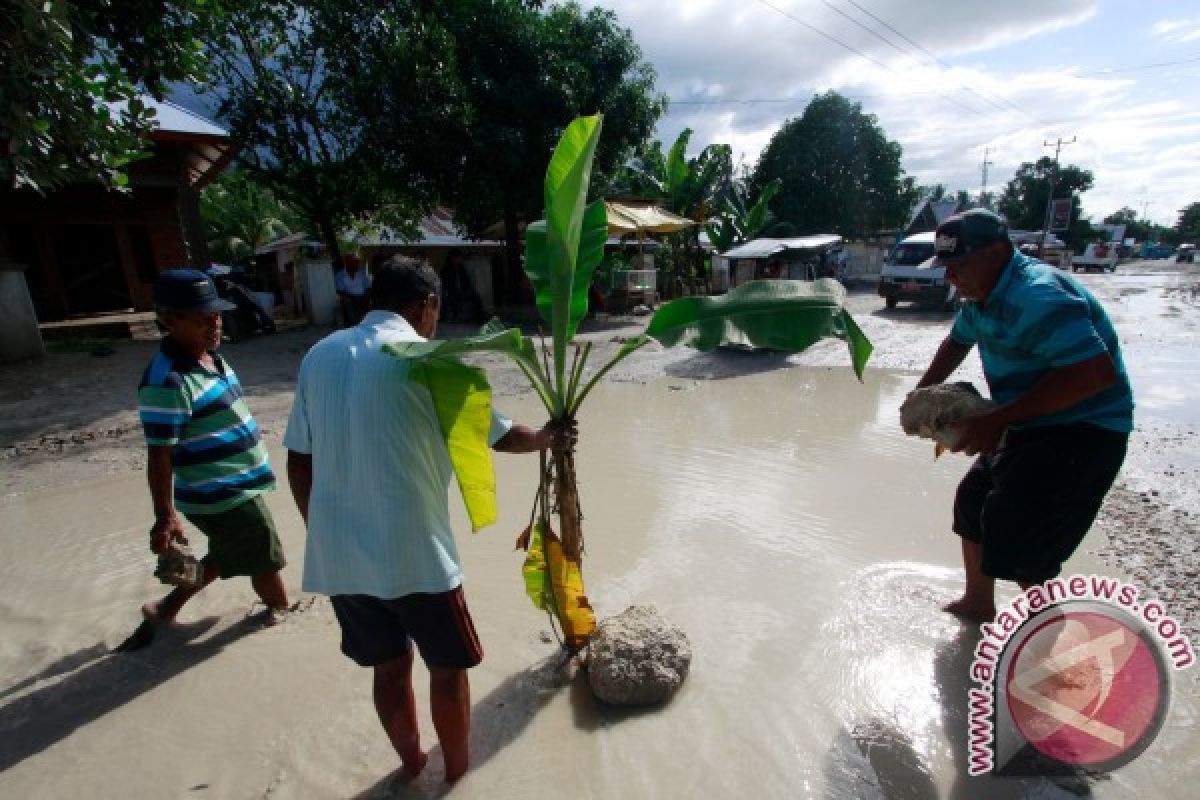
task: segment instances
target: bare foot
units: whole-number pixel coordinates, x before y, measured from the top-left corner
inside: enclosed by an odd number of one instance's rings
[[[411,781],[417,778],[425,767],[428,761],[428,754],[418,749],[415,756],[407,756],[402,758],[402,766],[401,774],[406,781]]]
[[[144,619],[148,622],[159,624],[169,624],[174,622],[174,616],[168,617],[162,614],[162,602],[150,602],[142,606],[142,614]]]
[[[997,609],[992,605],[980,605],[969,601],[964,597],[944,605],[942,610],[970,621],[983,623],[993,620]]]

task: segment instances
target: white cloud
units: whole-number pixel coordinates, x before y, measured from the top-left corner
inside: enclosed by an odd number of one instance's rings
[[[1190,19],[1162,20],[1154,24],[1152,31],[1154,35],[1174,44],[1181,44],[1200,41],[1200,18]]]
[[[785,119],[800,115],[814,92],[832,88],[858,101],[904,149],[904,167],[920,181],[978,190],[984,149],[990,147],[989,189],[998,190],[1019,164],[1054,152],[1042,146],[1047,139],[1076,136],[1077,143],[1063,150],[1063,160],[1094,170],[1097,185],[1083,197],[1085,210],[1097,219],[1121,206],[1152,202],[1150,217],[1173,224],[1176,208],[1200,198],[1200,159],[1195,158],[1196,120],[1190,110],[1200,107],[1194,69],[1168,91],[1149,91],[1141,81],[1147,73],[1098,75],[1084,68],[1048,69],[1066,53],[1090,50],[1071,30],[1101,13],[1094,0],[1013,0],[1008,4],[948,3],[923,0],[857,0],[859,4],[944,61],[958,62],[949,68],[910,47],[843,0],[836,0],[835,7],[889,37],[906,55],[844,19],[821,0],[767,0],[772,5],[861,51],[853,54],[756,0],[686,1],[675,6],[638,0],[618,0],[602,4],[616,11],[621,24],[632,29],[648,60],[658,68],[658,87],[675,101],[657,132],[668,143],[685,127],[693,127],[693,151],[713,142],[726,142],[751,165]],[[1180,20],[1159,36],[1190,35],[1196,23]],[[1006,46],[1023,42],[1026,53]]]

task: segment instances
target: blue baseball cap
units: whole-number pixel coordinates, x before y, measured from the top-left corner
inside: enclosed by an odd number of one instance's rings
[[[1009,237],[1007,224],[1003,218],[993,212],[983,209],[971,209],[955,215],[945,220],[937,227],[935,237],[935,247],[938,265],[957,261],[998,241],[1007,241]]]
[[[154,284],[154,304],[158,309],[185,312],[216,312],[236,309],[236,305],[219,297],[212,279],[206,273],[192,269],[168,269],[159,273]]]

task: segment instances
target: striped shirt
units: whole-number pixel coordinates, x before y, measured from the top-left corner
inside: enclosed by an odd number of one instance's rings
[[[140,416],[148,446],[172,446],[175,506],[184,514],[214,514],[234,508],[257,495],[275,488],[275,481],[258,426],[251,415],[235,373],[219,355],[211,353],[217,371],[209,370],[167,338],[145,371],[138,391]]]
[[[1015,428],[1085,423],[1125,433],[1132,431],[1134,399],[1114,328],[1106,312],[1093,295],[1070,275],[1016,252],[985,301],[967,303],[957,316],[950,335],[955,342],[968,347],[978,344],[985,376],[993,399],[1002,405],[1013,401],[1028,391],[1051,370],[1076,364],[1106,353],[1112,357],[1118,379],[1112,386],[1063,411],[1019,423]]]
[[[388,599],[415,593],[441,593],[459,586],[462,572],[449,517],[448,490],[453,468],[428,389],[408,379],[409,363],[381,352],[385,343],[423,340],[401,315],[374,309],[358,326],[331,334],[311,348],[302,363],[284,443],[289,450],[312,455],[313,470],[302,589],[327,595],[362,594]],[[512,422],[493,411],[489,445],[507,433]]]

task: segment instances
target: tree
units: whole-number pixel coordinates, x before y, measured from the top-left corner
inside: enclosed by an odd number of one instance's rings
[[[1175,227],[1175,231],[1179,242],[1195,243],[1200,242],[1200,202],[1194,202],[1180,210],[1178,220]]]
[[[261,246],[288,234],[297,227],[294,212],[279,201],[270,190],[263,187],[244,170],[235,170],[220,177],[215,183],[203,190],[200,197],[200,211],[205,225],[210,255],[216,261],[234,263],[249,258]]]
[[[1125,225],[1125,236],[1140,241],[1156,241],[1162,238],[1163,230],[1160,226],[1155,225],[1147,220],[1139,220],[1136,211],[1129,207],[1123,207],[1117,211],[1105,217],[1103,223],[1109,225]]]
[[[243,146],[240,163],[305,218],[326,245],[335,262],[340,256],[339,232],[363,214],[373,214],[380,223],[411,232],[421,213],[435,200],[428,187],[406,180],[413,173],[380,148],[371,133],[378,120],[355,103],[357,58],[363,55],[341,22],[347,6],[337,0],[282,0],[248,7],[234,18],[224,35],[210,43],[217,80],[213,88],[220,102],[219,112]],[[399,49],[392,56],[414,59],[425,51]],[[440,84],[421,87],[435,94]]]
[[[146,153],[146,135],[154,126],[154,115],[141,98],[147,94],[161,101],[172,81],[202,81],[207,71],[202,42],[223,23],[226,13],[222,0],[98,0],[86,3],[57,0],[4,0],[0,5],[0,47],[4,65],[0,75],[0,180],[9,188],[29,187],[43,192],[74,181],[96,181],[114,188],[127,184],[126,166]]]
[[[716,216],[721,203],[730,196],[733,188],[732,148],[726,144],[709,144],[696,157],[688,159],[686,153],[693,131],[689,127],[680,132],[667,154],[663,155],[661,142],[655,141],[623,169],[618,181],[621,188],[634,194],[659,201],[667,210],[697,222],[696,226],[667,237],[668,250],[666,254],[668,280],[677,284],[696,278],[703,279],[703,254],[698,238],[700,227]]]
[[[1025,162],[1018,168],[1013,179],[1008,182],[998,202],[998,209],[1007,219],[1012,228],[1022,230],[1041,230],[1046,220],[1050,178],[1056,164],[1051,157],[1042,157],[1036,162]],[[1082,213],[1082,204],[1077,196],[1093,186],[1092,172],[1073,165],[1058,168],[1054,194],[1055,198],[1073,198],[1069,229],[1061,234],[1064,241],[1078,250],[1093,234],[1091,226]]]
[[[755,200],[751,203],[744,185],[735,185],[719,211],[717,225],[706,225],[705,229],[710,241],[718,251],[725,251],[736,245],[752,240],[774,223],[774,216],[769,210],[769,204],[780,187],[779,181],[774,181],[765,187]]]
[[[772,138],[755,168],[752,184],[758,191],[776,179],[782,186],[771,207],[779,219],[807,232],[833,232],[852,235],[896,228],[904,222],[916,197],[911,196],[911,183],[904,182],[900,145],[888,139],[874,116],[862,113],[861,106],[832,91],[814,97],[800,118],[789,120]]]
[[[665,108],[665,98],[654,91],[655,74],[628,30],[620,27],[613,12],[597,8],[584,11],[575,2],[541,9],[541,4],[516,0],[465,0],[454,3],[421,3],[348,6],[338,24],[350,33],[341,39],[356,42],[353,64],[345,64],[358,113],[371,119],[370,141],[396,165],[410,172],[410,184],[429,185],[472,233],[479,234],[498,220],[503,220],[510,282],[520,261],[519,223],[536,218],[544,200],[541,166],[567,124],[577,116],[602,112],[610,120],[612,135],[599,145],[593,162],[601,184],[647,139]],[[426,59],[404,56],[416,48],[431,53]]]

